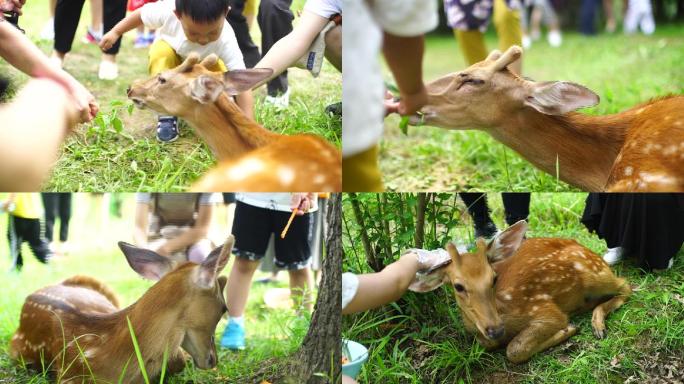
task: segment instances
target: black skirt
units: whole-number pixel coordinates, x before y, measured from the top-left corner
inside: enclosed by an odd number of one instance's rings
[[[669,262],[681,248],[684,241],[684,193],[677,194],[653,193],[590,193],[587,199],[582,221],[590,232],[596,232],[600,238],[605,240],[609,248],[623,247],[626,257],[636,257],[638,266],[647,270],[667,268]]]

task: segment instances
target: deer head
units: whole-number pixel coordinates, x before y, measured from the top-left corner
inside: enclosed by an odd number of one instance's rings
[[[518,60],[522,54],[522,48],[513,45],[505,52],[494,51],[483,61],[475,64],[462,71],[450,74],[436,80],[427,85],[428,103],[421,111],[422,117],[418,114],[411,117],[410,123],[414,125],[427,125],[450,129],[482,129],[500,126],[507,119],[515,118],[518,112],[531,109],[547,115],[562,115],[574,110],[598,104],[599,98],[595,93],[583,86],[574,83],[557,81],[549,82],[536,82],[524,79],[509,70],[508,66]]]
[[[152,280],[159,280],[151,290],[157,286],[171,296],[176,292],[183,292],[182,323],[177,325],[184,331],[182,346],[192,357],[196,366],[202,369],[213,368],[217,363],[217,355],[214,340],[214,335],[216,326],[227,309],[223,293],[226,283],[226,276],[217,277],[227,264],[234,242],[234,238],[231,234],[223,246],[213,250],[201,264],[187,263],[177,266],[177,262],[159,255],[152,251],[136,247],[120,241],[119,246],[131,267],[144,278]]]
[[[447,245],[447,250],[453,262],[446,267],[446,274],[443,282],[451,284],[454,288],[455,297],[464,317],[473,324],[483,336],[491,340],[496,340],[502,338],[505,331],[503,322],[497,310],[495,288],[497,281],[497,276],[490,263],[503,260],[515,253],[522,242],[527,226],[526,221],[520,221],[498,235],[488,243],[482,237],[476,241],[476,248],[473,252],[459,253],[456,247],[452,242]]]
[[[147,107],[159,113],[182,117],[189,116],[194,112],[198,104],[212,104],[224,92],[231,96],[247,91],[272,74],[274,70],[262,68],[239,70],[235,70],[224,73],[210,71],[208,68],[214,67],[218,59],[216,55],[212,54],[200,61],[197,53],[191,53],[182,64],[173,69],[165,71],[146,80],[135,81],[127,91],[128,97],[140,108]]]

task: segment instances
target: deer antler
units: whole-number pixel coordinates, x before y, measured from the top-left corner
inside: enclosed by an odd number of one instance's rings
[[[193,66],[199,62],[199,54],[195,52],[191,52],[183,63],[182,63],[177,67],[175,69],[176,72],[179,73],[189,72],[192,68]]]
[[[487,59],[494,59],[496,60],[493,64],[490,69],[493,73],[502,70],[520,58],[522,54],[522,48],[516,45],[509,47],[502,55],[497,51],[491,52]]]

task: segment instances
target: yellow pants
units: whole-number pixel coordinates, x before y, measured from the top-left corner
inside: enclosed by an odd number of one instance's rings
[[[355,155],[343,158],[343,191],[348,192],[380,192],[384,191],[380,171],[378,165],[378,144],[367,150]]]
[[[156,75],[166,70],[172,69],[181,64],[183,60],[167,42],[160,39],[158,39],[150,46],[149,53],[148,73],[152,75]],[[213,71],[227,72],[227,68],[220,58],[214,68],[207,68]]]
[[[499,43],[499,49],[503,52],[511,46],[522,44],[522,32],[520,14],[518,10],[512,10],[507,7],[504,0],[495,0],[493,12],[493,23],[497,31]],[[468,31],[454,30],[454,33],[468,64],[472,65],[485,59],[487,55],[487,51],[484,40],[483,34],[478,30]]]

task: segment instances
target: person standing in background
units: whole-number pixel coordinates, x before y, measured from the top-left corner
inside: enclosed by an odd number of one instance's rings
[[[41,204],[41,199],[39,193],[11,193],[5,201],[0,206],[1,210],[8,213],[8,227],[7,234],[10,256],[12,259],[11,271],[19,271],[23,268],[24,262],[22,254],[22,246],[24,242],[28,243],[32,252],[38,261],[46,265],[53,255],[46,240],[42,237],[40,220],[43,215],[43,210]]]
[[[62,254],[66,254],[69,249],[67,241],[68,239],[69,223],[72,213],[71,206],[72,198],[71,193],[41,193],[45,214],[45,237],[49,243],[51,248],[55,253]],[[53,232],[56,216],[58,215],[60,221],[59,246],[56,245]]]

